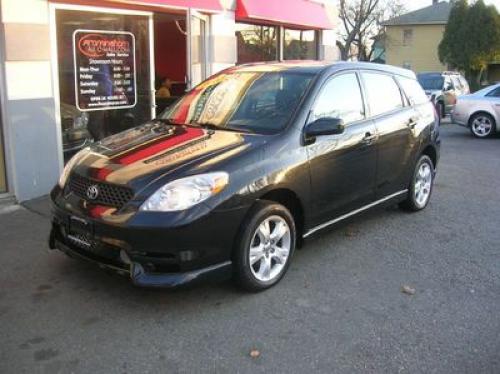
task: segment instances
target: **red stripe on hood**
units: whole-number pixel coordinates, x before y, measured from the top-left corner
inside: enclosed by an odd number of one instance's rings
[[[93,178],[98,180],[105,181],[107,176],[113,172],[114,171],[105,167],[103,168],[93,168],[91,169],[91,173]]]
[[[166,139],[156,143],[150,145],[144,148],[131,152],[123,156],[121,156],[113,160],[115,162],[124,165],[128,165],[138,161],[143,160],[163,151],[185,142],[204,136],[204,130],[197,128],[186,128],[186,131],[181,134],[172,136]]]

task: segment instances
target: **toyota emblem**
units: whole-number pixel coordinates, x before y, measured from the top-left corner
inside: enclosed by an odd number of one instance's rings
[[[86,193],[87,197],[91,200],[96,200],[99,194],[99,190],[97,185],[92,185],[87,189]]]

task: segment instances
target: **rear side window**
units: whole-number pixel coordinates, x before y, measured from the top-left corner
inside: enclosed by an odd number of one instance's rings
[[[322,89],[313,107],[310,118],[310,122],[322,118],[326,117],[341,118],[346,124],[364,119],[364,107],[358,80],[355,73],[346,73],[334,77],[329,80]]]
[[[458,76],[453,76],[451,77],[454,87],[457,89],[463,89],[462,83],[461,82]]]
[[[417,105],[425,103],[429,101],[429,100],[418,81],[410,78],[402,77],[397,78],[405,94],[409,100],[412,105]]]
[[[403,107],[403,103],[401,93],[398,86],[391,75],[375,73],[362,73],[365,88],[372,117],[374,116],[392,111]]]

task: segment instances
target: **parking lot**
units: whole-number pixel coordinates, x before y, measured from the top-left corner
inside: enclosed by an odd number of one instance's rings
[[[137,289],[123,279],[48,249],[46,241],[50,224],[46,200],[0,215],[0,335],[0,373],[179,373],[285,373],[289,372],[382,373],[500,373],[500,138],[475,140],[466,129],[446,123],[442,128],[443,145],[437,180],[430,205],[425,211],[415,214],[404,213],[394,207],[370,212],[313,238],[295,255],[289,272],[279,285],[263,293],[246,295],[228,282],[175,291]],[[402,292],[403,285],[415,289],[414,295]]]

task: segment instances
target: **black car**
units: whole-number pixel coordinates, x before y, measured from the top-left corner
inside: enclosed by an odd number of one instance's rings
[[[435,111],[412,72],[395,67],[365,63],[343,63],[295,62],[246,65],[228,69],[210,78],[190,91],[155,120],[97,142],[77,154],[66,166],[57,185],[52,191],[53,217],[50,246],[129,276],[134,284],[141,286],[174,287],[210,278],[234,275],[243,287],[250,290],[261,290],[276,284],[285,274],[295,249],[302,240],[338,222],[375,206],[398,203],[404,208],[413,211],[424,209],[429,201],[439,155],[439,129]]]

